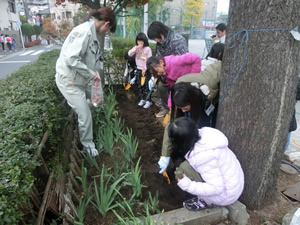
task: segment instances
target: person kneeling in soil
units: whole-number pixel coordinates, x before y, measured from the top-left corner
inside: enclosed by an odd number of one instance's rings
[[[171,157],[176,167],[175,176],[179,186],[182,190],[196,196],[194,198],[184,201],[183,206],[189,210],[196,211],[207,208],[212,208],[216,206],[224,206],[234,203],[242,193],[244,185],[244,175],[240,164],[234,153],[228,147],[228,140],[222,132],[216,129],[208,127],[204,127],[198,130],[196,125],[192,119],[184,117],[179,117],[169,127],[169,137],[172,144],[172,152]]]

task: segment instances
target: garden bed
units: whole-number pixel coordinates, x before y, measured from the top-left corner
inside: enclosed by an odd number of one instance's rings
[[[145,109],[137,105],[138,101],[138,90],[135,85],[128,91],[124,90],[123,86],[119,85],[113,87],[118,103],[116,108],[118,112],[118,116],[124,120],[125,127],[131,128],[133,132],[133,136],[138,138],[138,144],[137,158],[142,156],[140,163],[142,170],[142,181],[147,187],[143,189],[141,204],[151,191],[153,197],[156,191],[159,191],[159,207],[161,211],[170,211],[182,207],[182,202],[191,196],[179,189],[171,171],[167,171],[171,179],[171,184],[167,184],[166,180],[158,173],[159,169],[157,163],[160,157],[163,134],[164,129],[160,120],[155,117],[155,113],[159,111],[158,107],[153,104],[149,109]],[[259,225],[269,220],[273,224],[279,224],[285,214],[293,208],[299,206],[299,204],[293,204],[280,195],[280,190],[285,186],[299,181],[299,175],[290,175],[280,172],[277,187],[277,191],[274,197],[277,200],[260,210],[247,210],[250,215],[249,224],[254,225]],[[95,208],[91,207],[87,211],[85,219],[85,224],[94,225],[99,224],[115,224],[111,221],[115,221],[115,215],[109,212],[106,217],[100,217]],[[109,157],[103,158],[100,153],[101,160],[108,161]],[[231,224],[231,221],[226,221],[226,224]]]
[[[134,214],[139,215],[144,214],[143,212],[142,206],[148,197],[150,192],[152,196],[156,196],[157,191],[159,194],[159,198],[158,206],[161,211],[170,211],[182,207],[182,201],[187,198],[189,195],[180,190],[175,181],[168,184],[164,177],[158,173],[159,169],[157,162],[158,162],[160,156],[163,133],[164,129],[160,121],[154,115],[159,109],[153,104],[149,109],[145,109],[137,105],[138,101],[138,91],[136,86],[133,86],[129,91],[125,91],[122,85],[112,86],[116,96],[117,104],[116,108],[118,115],[124,122],[124,127],[132,128],[133,134],[132,132],[133,137],[137,137],[138,145],[138,149],[134,161],[137,161],[141,157],[139,164],[141,166],[142,184],[146,186],[142,189],[142,193],[141,197],[136,199],[140,202],[141,207],[133,208]],[[116,220],[116,216],[110,211],[104,217],[100,216],[95,207],[90,205],[86,210],[85,223],[90,225],[99,224],[103,225],[108,224],[114,224]],[[120,156],[119,151],[115,151],[113,156],[101,153],[97,161],[105,163],[109,169],[113,166],[114,160],[117,160]],[[130,196],[131,188],[125,188],[126,190],[122,194],[129,192],[128,198]],[[89,169],[91,177],[98,173],[97,172]],[[171,180],[174,180],[174,177],[170,176]],[[152,211],[151,214],[155,214],[157,213]],[[169,172],[170,175],[174,173]]]

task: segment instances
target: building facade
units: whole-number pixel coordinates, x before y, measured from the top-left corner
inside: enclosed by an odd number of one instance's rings
[[[60,5],[55,5],[55,0],[49,0],[50,8],[50,12],[52,21],[57,25],[62,21],[60,20],[66,19],[70,21],[73,25],[73,18],[76,13],[77,13],[79,8],[80,8],[80,4],[76,4],[65,1],[66,2]]]
[[[16,31],[18,30],[17,21],[20,21],[18,13],[16,8],[16,4],[15,0],[1,0],[0,3],[0,31]]]
[[[16,6],[15,0],[1,0],[0,3],[0,34],[8,35],[16,40],[16,43],[17,47],[21,47],[22,43],[20,37],[20,30],[19,32],[20,20],[19,15],[17,11]]]

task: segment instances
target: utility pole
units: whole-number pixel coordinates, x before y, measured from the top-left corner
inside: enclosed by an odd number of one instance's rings
[[[148,3],[144,5],[144,33],[146,34],[148,29]]]
[[[123,8],[122,11],[123,18],[122,18],[123,32],[123,38],[126,38],[126,21],[125,8]]]
[[[24,11],[26,19],[27,24],[29,20],[29,18],[30,18],[28,9],[27,0],[23,0]]]

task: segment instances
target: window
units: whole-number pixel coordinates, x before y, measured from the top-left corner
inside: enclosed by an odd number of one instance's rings
[[[52,12],[51,17],[54,21],[56,19],[56,15],[57,14],[53,13]]]
[[[62,18],[65,18],[65,12],[62,12]]]
[[[71,11],[67,11],[66,14],[66,18],[71,19],[72,17],[72,12]]]
[[[10,12],[15,13],[16,13],[15,4],[14,2],[9,1],[8,4],[8,8]]]

